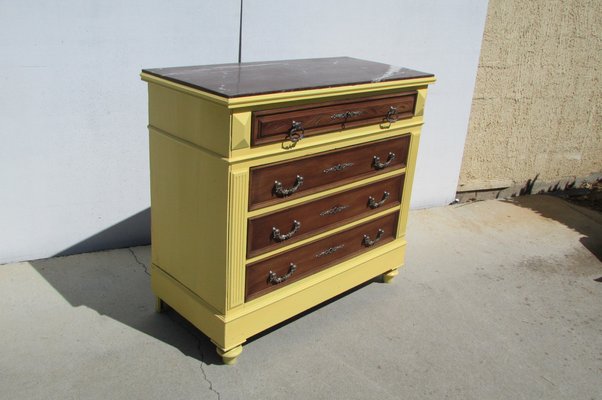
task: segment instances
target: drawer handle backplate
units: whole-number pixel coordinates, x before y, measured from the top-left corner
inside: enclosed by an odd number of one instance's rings
[[[285,234],[281,234],[281,232],[278,228],[274,227],[272,229],[272,238],[277,241],[279,242],[287,240],[291,238],[294,234],[298,232],[301,226],[300,222],[294,219],[293,224],[293,228],[289,233]]]
[[[282,183],[279,181],[275,181],[273,190],[276,195],[280,197],[284,197],[290,195],[294,193],[302,186],[304,178],[302,176],[298,175],[296,177],[295,183],[292,187],[288,189],[284,189]]]
[[[351,162],[344,162],[346,163],[341,163],[325,169],[324,168],[323,173],[328,173],[332,172],[341,171],[349,167],[351,167],[355,164]]]
[[[368,199],[368,204],[371,209],[375,209],[383,205],[389,197],[390,193],[386,191],[384,191],[381,201],[376,201],[371,195]]]
[[[274,284],[278,284],[283,282],[290,278],[296,270],[297,266],[293,263],[291,261],[289,268],[289,270],[285,275],[279,276],[275,273],[273,271],[269,271],[268,278],[268,283]]]
[[[318,253],[314,256],[317,258],[324,256],[330,255],[336,252],[345,246],[344,244],[340,244],[340,245],[335,246],[324,250],[319,253]]]
[[[378,229],[377,235],[376,236],[374,240],[371,240],[371,239],[369,235],[364,235],[363,238],[362,244],[367,247],[371,247],[375,244],[381,239],[385,232],[383,229]]]
[[[342,119],[346,120],[349,118],[358,116],[362,114],[362,111],[345,111],[347,112],[339,113],[338,113],[331,115],[331,119]]]
[[[387,160],[385,163],[380,162],[380,157],[376,156],[373,157],[373,165],[375,169],[380,170],[385,168],[389,166],[396,157],[396,156],[393,152],[389,152]]]
[[[287,139],[294,143],[298,142],[299,141],[304,138],[304,129],[302,123],[302,122],[292,120],[292,125],[289,131]]]
[[[347,205],[336,205],[331,208],[327,210],[320,212],[319,216],[326,216],[335,215],[350,207]]]

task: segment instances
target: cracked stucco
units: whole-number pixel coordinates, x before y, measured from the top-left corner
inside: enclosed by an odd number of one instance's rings
[[[512,0],[508,1],[490,0],[477,78],[459,183],[458,191],[497,188],[525,182],[538,174],[540,181],[552,182],[571,177],[581,177],[602,171],[602,88],[600,84],[602,60],[602,4],[601,0],[532,1]]]

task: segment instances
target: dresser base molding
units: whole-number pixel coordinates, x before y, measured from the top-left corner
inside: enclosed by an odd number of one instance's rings
[[[391,265],[401,266],[405,253],[405,241],[398,239],[370,252],[342,263],[290,285],[286,293],[276,291],[249,302],[223,314],[219,313],[200,298],[157,266],[152,264],[151,282],[153,291],[159,300],[166,303],[208,336],[218,349],[218,353],[226,358],[231,357],[236,352],[229,352],[241,345],[250,337],[269,328],[380,275],[391,273]]]

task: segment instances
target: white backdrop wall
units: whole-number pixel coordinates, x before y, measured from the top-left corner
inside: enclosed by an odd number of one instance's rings
[[[463,152],[487,8],[487,0],[416,0],[412,1],[394,0],[351,0],[343,1],[314,0],[294,1],[264,0],[260,2],[245,2],[242,52],[244,61],[335,56],[346,55],[434,73],[438,80],[429,90],[412,197],[412,208],[423,208],[448,204],[454,199]]]
[[[237,62],[240,1],[159,0],[111,1],[66,0],[53,2],[0,0],[0,260],[5,262],[148,243],[150,239],[148,221],[149,195],[146,85],[137,77],[142,68]],[[435,73],[438,78],[429,95],[413,195],[413,207],[441,206],[453,200],[459,173],[485,17],[487,1],[447,0],[399,1],[388,0],[320,1],[244,0],[242,61],[339,56],[345,55],[393,64]]]

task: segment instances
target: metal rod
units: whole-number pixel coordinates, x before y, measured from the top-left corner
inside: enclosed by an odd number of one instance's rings
[[[243,0],[241,0],[240,5],[240,12],[239,31],[239,42],[238,61],[239,65],[241,63],[242,45],[242,31],[243,11]]]

